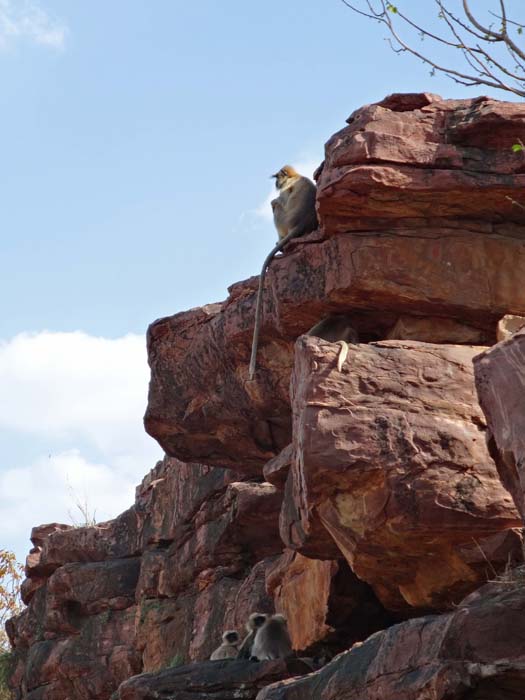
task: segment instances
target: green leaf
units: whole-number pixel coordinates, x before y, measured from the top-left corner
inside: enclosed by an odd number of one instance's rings
[[[517,33],[521,35],[523,32],[523,26],[522,28],[521,26],[517,28]]]
[[[520,152],[524,150],[524,146],[520,144],[513,144],[512,147],[512,151],[518,153],[516,152]]]

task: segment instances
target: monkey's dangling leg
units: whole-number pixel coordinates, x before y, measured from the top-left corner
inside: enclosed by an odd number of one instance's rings
[[[341,372],[349,351],[349,347],[346,341],[341,340],[336,342],[340,347],[337,363],[337,368],[339,372]]]

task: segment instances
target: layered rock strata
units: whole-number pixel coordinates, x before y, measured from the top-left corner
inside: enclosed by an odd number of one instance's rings
[[[257,380],[249,383],[247,376],[257,282],[255,278],[233,285],[226,301],[161,319],[149,327],[148,347],[152,376],[145,426],[168,453],[186,461],[201,461],[253,474],[291,442],[291,416],[289,392],[294,340],[330,312],[350,314],[363,343],[388,337],[443,343],[495,343],[497,321],[506,314],[525,315],[525,287],[522,282],[525,259],[524,233],[525,212],[508,199],[525,203],[525,155],[510,148],[525,131],[525,105],[480,98],[476,100],[443,100],[434,96],[395,96],[355,111],[346,127],[327,142],[325,162],[318,175],[319,230],[290,244],[283,256],[274,260],[267,276]]]

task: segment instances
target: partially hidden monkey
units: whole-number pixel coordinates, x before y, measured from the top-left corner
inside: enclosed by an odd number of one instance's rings
[[[256,612],[251,614],[245,626],[248,634],[245,637],[238,651],[237,658],[250,659],[252,655],[252,649],[255,636],[258,629],[266,622],[268,615]]]
[[[345,315],[339,314],[334,314],[323,319],[313,326],[306,335],[318,337],[329,342],[340,344],[340,351],[338,356],[337,367],[339,372],[341,372],[349,350],[348,343],[355,343],[359,342],[358,334],[352,326],[350,321]]]
[[[222,636],[222,644],[210,655],[210,660],[214,660],[232,658],[232,659],[237,658],[238,651],[239,635],[235,630],[226,630]]]
[[[311,180],[299,174],[292,166],[285,165],[276,174],[271,176],[276,178],[276,186],[279,191],[279,196],[271,202],[274,217],[274,221],[280,240],[267,256],[263,264],[259,280],[251,355],[249,369],[249,379],[253,380],[255,374],[257,350],[261,320],[265,275],[271,261],[277,252],[281,251],[291,239],[317,229],[318,223],[315,206],[316,196],[316,186]]]
[[[252,657],[260,661],[265,660],[282,658],[286,658],[292,655],[292,646],[287,627],[286,619],[283,615],[277,614],[269,617],[265,623],[257,630],[252,649]]]

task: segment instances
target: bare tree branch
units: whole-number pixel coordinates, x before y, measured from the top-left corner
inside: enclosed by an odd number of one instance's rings
[[[493,0],[499,3],[499,14],[491,12],[502,24],[498,32],[491,26],[487,26],[474,15],[469,5],[469,0],[461,0],[466,19],[459,17],[447,7],[447,0],[434,0],[438,15],[444,22],[449,36],[432,31],[406,15],[388,0],[378,0],[377,4],[367,0],[360,7],[358,0],[341,0],[343,4],[356,13],[385,25],[391,36],[388,42],[395,53],[409,53],[431,67],[433,72],[440,71],[456,82],[465,86],[482,85],[512,93],[525,98],[525,51],[520,48],[509,33],[509,26],[515,27],[514,34],[522,34],[525,24],[508,17],[504,0]],[[430,54],[414,47],[414,44],[402,37],[396,25],[405,25],[409,32],[416,32],[421,38],[460,52],[467,68],[445,65],[432,58]],[[511,66],[506,65],[503,58],[493,52],[497,45],[505,48],[512,61]]]
[[[485,50],[477,43],[475,47],[469,46],[464,42],[457,29],[455,23],[460,24],[455,18],[443,5],[441,0],[438,0],[438,4],[442,9],[443,13],[443,17],[451,32],[456,38],[466,61],[480,76],[485,76],[495,81],[499,81],[494,72],[489,69],[489,65],[492,64],[500,70],[504,74],[520,83],[520,76],[511,72],[496,60]]]
[[[490,37],[494,37],[498,41],[503,38],[501,34],[493,31],[489,28],[485,27],[479,23],[472,13],[469,7],[467,0],[463,0],[463,6],[465,13],[471,24],[477,28],[481,33]]]

